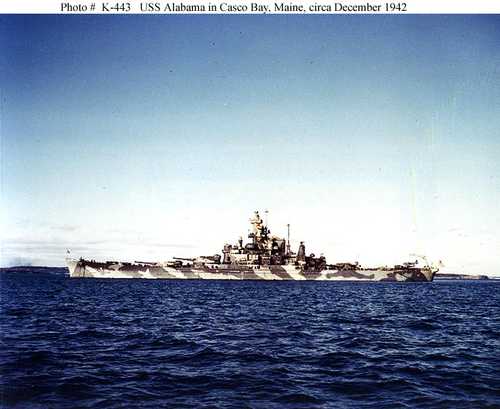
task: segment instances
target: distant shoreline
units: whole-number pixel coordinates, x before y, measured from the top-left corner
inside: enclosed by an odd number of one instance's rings
[[[69,271],[67,267],[60,267],[38,266],[13,266],[11,267],[0,267],[0,272],[29,272],[36,273],[51,272],[55,272],[63,274],[69,274]]]
[[[488,280],[492,279],[489,276],[485,275],[468,275],[464,274],[442,273],[437,273],[434,279],[435,280]]]

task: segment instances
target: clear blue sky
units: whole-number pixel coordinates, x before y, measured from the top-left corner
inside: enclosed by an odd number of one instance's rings
[[[2,265],[25,263],[61,265],[67,246],[79,255],[109,258],[161,258],[219,252],[223,243],[245,233],[251,210],[268,208],[274,233],[283,233],[286,222],[292,223],[297,241],[303,238],[316,253],[324,252],[329,260],[357,259],[366,264],[402,261],[411,252],[425,253],[435,260],[442,259],[451,271],[500,273],[500,16],[80,16],[0,16],[2,219]]]

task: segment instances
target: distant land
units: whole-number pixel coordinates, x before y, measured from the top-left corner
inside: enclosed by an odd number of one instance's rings
[[[69,275],[68,267],[59,267],[37,266],[14,266],[12,267],[6,267],[0,268],[0,272],[19,272],[42,273],[48,273],[65,275]],[[468,275],[464,274],[444,273],[437,273],[434,279],[437,280],[488,280],[491,278],[486,275]]]
[[[69,271],[67,267],[59,267],[37,266],[15,266],[11,267],[0,267],[0,272],[19,272],[42,273],[48,273],[65,275],[69,275]]]
[[[435,277],[435,280],[487,280],[491,278],[486,275],[467,275],[463,274],[443,273],[437,273]]]

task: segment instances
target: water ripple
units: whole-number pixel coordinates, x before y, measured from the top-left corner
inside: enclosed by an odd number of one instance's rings
[[[56,274],[1,273],[2,308],[0,315],[1,346],[0,350],[2,407],[111,408],[131,407],[150,408],[166,407],[185,408],[365,408],[369,407],[406,408],[489,408],[500,407],[500,282],[446,282],[427,284],[369,283],[140,281],[118,280],[72,280]]]

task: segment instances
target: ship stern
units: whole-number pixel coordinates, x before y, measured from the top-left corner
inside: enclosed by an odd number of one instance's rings
[[[436,274],[439,270],[438,268],[429,267],[425,267],[421,269],[420,273],[425,277],[425,281],[432,282]]]

